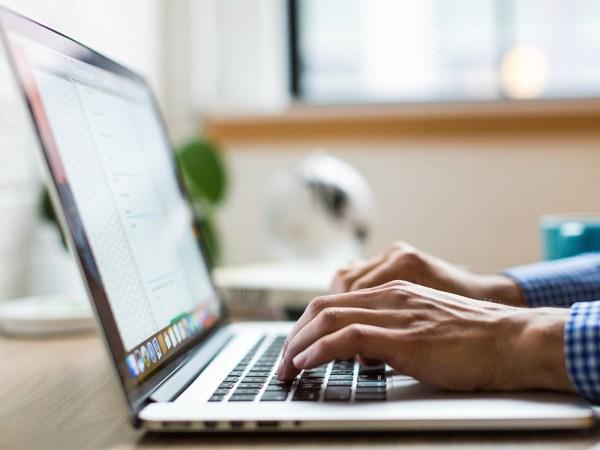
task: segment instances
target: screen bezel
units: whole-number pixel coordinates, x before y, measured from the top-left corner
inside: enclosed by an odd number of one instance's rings
[[[48,187],[63,230],[78,265],[103,338],[111,356],[112,364],[127,402],[133,424],[138,425],[137,414],[147,403],[152,392],[192,356],[195,347],[227,322],[227,311],[211,276],[210,278],[215,296],[212,300],[220,303],[220,314],[213,325],[184,343],[171,358],[158,367],[155,371],[140,383],[133,381],[129,373],[125,359],[128,353],[123,345],[96,262],[75,203],[65,194],[65,186],[70,192],[70,185],[58,179],[55,163],[60,163],[49,149],[57,149],[50,128],[44,122],[46,113],[36,103],[26,85],[27,77],[19,63],[8,33],[15,33],[66,55],[139,83],[146,89],[152,101],[152,107],[161,126],[161,134],[170,153],[171,171],[177,182],[181,194],[189,205],[188,199],[170,140],[155,97],[145,79],[140,75],[67,36],[33,20],[0,6],[0,32],[13,73],[27,107],[49,177]],[[195,228],[190,207],[190,226],[195,230],[205,265],[209,268],[205,242]],[[79,240],[75,237],[79,231]]]

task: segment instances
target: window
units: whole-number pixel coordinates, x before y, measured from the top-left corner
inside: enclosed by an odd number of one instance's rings
[[[485,101],[511,99],[555,99],[600,97],[600,2],[595,0],[290,0],[293,90],[300,99],[313,103],[371,103]]]

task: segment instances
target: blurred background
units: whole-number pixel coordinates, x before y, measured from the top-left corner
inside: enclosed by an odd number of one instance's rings
[[[226,198],[216,217],[222,245],[221,265],[268,261],[274,259],[267,222],[275,175],[285,172],[319,148],[351,165],[364,176],[374,195],[373,223],[366,241],[365,255],[371,255],[398,238],[481,273],[540,259],[538,220],[543,213],[600,212],[600,2],[590,0],[244,0],[1,0],[3,4],[45,22],[146,75],[158,97],[174,144],[180,145],[196,135],[213,139],[223,151],[230,183]],[[53,273],[71,271],[55,229],[37,217],[41,183],[32,136],[4,58],[0,70],[0,299],[40,292],[62,291],[66,281]]]

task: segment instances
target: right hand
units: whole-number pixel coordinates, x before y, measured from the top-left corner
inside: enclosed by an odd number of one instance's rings
[[[332,285],[332,292],[338,294],[378,286],[390,281],[401,280],[474,299],[487,300],[514,306],[525,306],[525,300],[520,288],[513,280],[501,275],[478,275],[462,269],[439,258],[419,250],[404,242],[394,242],[378,255],[368,260],[354,260],[337,272]]]
[[[311,369],[334,360],[359,355],[359,361],[384,362],[401,374],[411,376],[425,383],[439,388],[459,391],[494,390],[549,389],[573,393],[575,390],[568,376],[564,351],[564,329],[570,313],[567,308],[519,308],[471,299],[402,281],[395,281],[374,288],[316,298],[310,303],[287,337],[277,374],[280,380],[292,380],[303,370]]]

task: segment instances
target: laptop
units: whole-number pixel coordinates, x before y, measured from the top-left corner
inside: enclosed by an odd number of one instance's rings
[[[0,8],[0,26],[6,51],[32,120],[49,176],[52,199],[60,212],[62,225],[80,270],[114,374],[133,424],[151,430],[209,432],[287,430],[398,430],[582,428],[593,424],[592,408],[575,396],[544,392],[498,393],[452,393],[440,391],[394,372],[385,366],[363,367],[353,358],[338,360],[300,374],[293,382],[280,382],[275,375],[283,341],[293,325],[289,322],[230,323],[202,251],[202,238],[192,226],[191,215],[166,131],[153,95],[142,76],[54,30],[8,10]]]

